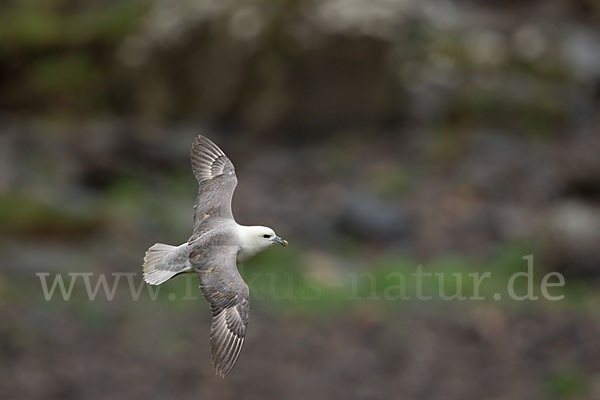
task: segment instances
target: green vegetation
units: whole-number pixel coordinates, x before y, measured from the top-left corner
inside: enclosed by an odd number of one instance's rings
[[[90,43],[107,44],[120,40],[123,36],[131,31],[148,8],[148,3],[140,0],[129,0],[117,2],[76,12],[65,13],[61,8],[63,1],[54,0],[41,3],[36,1],[18,1],[2,7],[0,14],[0,46],[7,52],[16,50],[35,49],[56,46],[63,48],[74,46],[79,46]]]
[[[561,399],[572,399],[587,398],[586,394],[588,393],[588,377],[576,368],[561,368],[553,372],[547,377],[546,384],[546,391],[552,398]]]
[[[0,196],[0,233],[9,234],[13,236],[42,236],[46,235],[59,236],[73,236],[88,232],[98,227],[99,222],[98,218],[92,214],[75,212],[65,208],[60,208],[54,205],[40,201],[28,196],[13,195]]]
[[[510,308],[515,307],[514,301],[501,301],[507,297],[507,285],[512,275],[518,272],[527,272],[527,260],[521,258],[532,250],[523,244],[513,244],[501,249],[491,261],[481,265],[466,259],[451,256],[435,259],[420,266],[418,262],[399,254],[386,253],[375,259],[366,254],[356,253],[350,262],[348,254],[338,254],[336,261],[339,269],[326,279],[313,271],[319,271],[319,266],[311,266],[301,251],[273,250],[260,255],[251,261],[241,270],[257,301],[266,300],[265,304],[275,308],[325,312],[356,305],[363,302],[376,302],[387,308],[395,309],[423,296],[425,302],[439,307],[446,299],[455,304],[471,297],[486,298],[475,303],[491,303]],[[546,304],[541,294],[540,287],[545,271],[534,260],[533,295],[540,298],[539,304]],[[553,296],[565,295],[567,302],[571,299],[571,291],[577,287],[568,283],[564,288],[553,288],[548,292]],[[514,280],[514,291],[521,297],[527,293],[528,283],[524,277]],[[529,306],[539,302],[523,300]],[[498,292],[503,297],[497,300],[493,297]],[[573,296],[573,301],[578,302],[581,297]],[[476,278],[481,282],[476,289]],[[418,278],[419,268],[423,276]],[[487,272],[489,277],[481,278]]]
[[[420,299],[420,306],[437,308],[445,305],[469,307],[490,304],[509,309],[519,309],[523,304],[529,307],[544,307],[557,304],[542,298],[540,286],[545,271],[534,263],[533,295],[539,297],[539,301],[522,300],[518,301],[507,300],[507,285],[514,272],[527,272],[527,262],[523,258],[523,245],[510,245],[501,250],[490,262],[482,265],[457,257],[438,258],[419,265],[417,261],[398,254],[388,253],[376,258],[359,251],[351,256],[340,254],[330,261],[336,265],[335,270],[311,263],[315,260],[299,248],[275,249],[261,254],[240,267],[241,274],[250,287],[253,301],[265,308],[278,312],[300,311],[319,314],[349,310],[364,303],[375,304],[391,311],[404,307]],[[153,287],[142,284],[140,272],[136,270],[131,282],[141,305],[156,298],[158,306],[170,309],[191,309],[204,301],[194,274],[180,276],[158,287]],[[91,322],[110,317],[110,303],[106,301],[105,288],[100,284],[95,301],[89,301],[84,281],[79,276],[73,288],[72,299],[78,300],[65,302],[62,298],[58,286],[49,305],[52,309],[69,309]],[[582,296],[580,284],[567,281],[565,288],[551,288],[549,292],[554,296],[565,295],[565,301],[560,302],[561,307],[580,309],[595,298],[588,292]],[[20,293],[39,300],[43,296],[38,278],[25,280],[15,276],[14,284],[4,291],[4,298],[20,297]],[[116,285],[114,276],[107,272],[106,277],[109,291],[116,286],[114,298],[120,305],[132,302],[128,278],[123,276]],[[527,293],[528,283],[524,277],[514,282],[514,291],[520,296]],[[89,279],[91,289],[95,290],[100,273],[94,273]],[[71,278],[63,272],[63,279],[67,290]],[[52,272],[47,279],[50,287],[56,275]],[[501,293],[502,299],[495,299],[495,293]]]
[[[0,8],[0,64],[4,74],[11,78],[1,83],[4,94],[0,100],[0,107],[11,110],[17,108],[52,111],[67,115],[106,110],[112,98],[109,87],[118,86],[121,74],[116,58],[118,46],[138,25],[141,18],[148,10],[148,2],[137,0],[129,0],[109,3],[81,9],[68,9],[62,0],[10,2]]]

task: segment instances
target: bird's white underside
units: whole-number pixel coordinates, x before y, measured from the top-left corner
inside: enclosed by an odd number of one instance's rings
[[[147,251],[143,266],[144,280],[151,285],[158,285],[180,273],[193,271],[194,269],[189,260],[189,255],[194,247],[186,242],[178,246],[174,246],[158,243],[153,246]],[[240,249],[237,255],[237,262],[243,262],[270,247],[272,243],[262,239],[261,232],[272,229],[260,226],[245,226],[237,224],[231,232],[231,241],[232,245],[237,245]],[[201,242],[203,236],[201,236],[194,242]],[[178,263],[174,262],[173,260],[182,260]],[[172,260],[168,264],[166,260]]]

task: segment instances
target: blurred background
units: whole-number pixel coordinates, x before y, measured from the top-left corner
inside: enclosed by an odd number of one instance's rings
[[[497,1],[439,0],[177,0],[0,0],[0,379],[3,399],[247,398],[311,399],[600,399],[600,3],[596,0]],[[122,281],[112,302],[101,294],[91,302],[81,280],[74,286],[71,301],[45,300],[37,272],[56,274],[91,271],[93,284],[101,273],[138,273],[133,282],[140,286],[143,252],[155,242],[180,244],[192,233],[192,207],[197,187],[189,167],[189,146],[199,132],[211,137],[236,165],[239,182],[233,210],[239,223],[269,225],[290,242],[290,247],[272,249],[240,268],[253,293],[251,321],[242,356],[230,377],[224,381],[213,375],[208,345],[210,314],[205,300],[183,301],[189,283],[181,277],[164,284],[155,302],[144,287],[137,302]],[[389,272],[413,273],[417,266],[440,275],[491,271],[492,276],[481,289],[486,301],[441,301],[436,285],[425,286],[433,301],[390,300]],[[562,302],[492,300],[513,272],[526,270],[524,255],[535,255],[535,288],[548,271],[563,273],[567,285],[550,293],[566,295]],[[370,277],[357,283],[350,278],[365,271]],[[189,280],[192,294],[201,297],[195,281]],[[319,296],[303,296],[306,288]]]

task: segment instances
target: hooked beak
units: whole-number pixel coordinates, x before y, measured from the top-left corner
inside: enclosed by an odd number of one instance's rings
[[[288,242],[280,237],[278,236],[276,236],[272,238],[272,241],[277,244],[279,244],[284,247],[286,247],[288,244]]]

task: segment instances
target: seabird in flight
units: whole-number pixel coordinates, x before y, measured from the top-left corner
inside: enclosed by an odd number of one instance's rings
[[[231,203],[237,180],[233,164],[220,148],[207,138],[199,135],[193,143],[190,157],[192,170],[199,184],[198,194],[194,207],[194,226],[192,235],[185,244],[174,246],[158,243],[149,248],[144,258],[143,275],[145,282],[152,285],[158,285],[181,273],[197,273],[200,281],[200,288],[210,305],[212,313],[212,323],[210,337],[212,363],[218,376],[224,378],[233,368],[239,356],[243,344],[249,316],[249,289],[239,274],[236,262],[242,262],[276,244],[286,246],[288,242],[276,235],[272,229],[264,226],[244,226],[237,223],[232,214]]]

